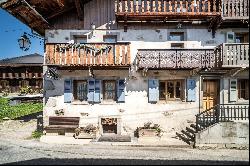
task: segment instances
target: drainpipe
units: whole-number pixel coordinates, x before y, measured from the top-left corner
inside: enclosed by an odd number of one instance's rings
[[[200,105],[201,101],[200,102],[201,99],[200,95],[201,93],[201,82],[202,78],[201,80],[202,76],[203,75],[200,75],[199,80],[199,114],[201,112],[200,109],[201,103]]]

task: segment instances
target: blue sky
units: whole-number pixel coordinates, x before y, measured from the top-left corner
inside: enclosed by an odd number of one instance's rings
[[[36,53],[43,55],[44,51],[44,47],[42,42],[41,44],[40,41],[42,40],[28,36],[31,42],[31,45],[29,50],[28,51],[24,51],[20,49],[18,43],[18,39],[22,36],[24,32],[31,34],[31,29],[27,26],[25,25],[7,12],[1,8],[0,9],[0,40],[0,59],[15,57],[31,54]]]

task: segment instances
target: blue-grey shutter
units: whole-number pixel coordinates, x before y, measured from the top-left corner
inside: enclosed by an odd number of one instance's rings
[[[95,103],[99,103],[100,101],[100,95],[101,81],[99,80],[95,80],[95,87],[94,100]]]
[[[192,100],[194,102],[196,99],[196,80],[194,79],[187,79],[187,101],[191,102]]]
[[[73,98],[72,87],[72,80],[68,79],[67,78],[64,82],[64,102],[67,103],[71,103]]]
[[[238,97],[237,96],[237,79],[230,79],[230,83],[229,96],[229,101],[232,102],[236,102]]]
[[[119,80],[117,82],[117,102],[125,102],[125,80],[123,79]]]
[[[94,98],[95,88],[95,80],[88,80],[88,93],[87,98],[88,96],[88,102],[94,102]]]
[[[148,82],[148,102],[151,103],[156,103],[159,99],[159,80],[155,79],[149,79]]]

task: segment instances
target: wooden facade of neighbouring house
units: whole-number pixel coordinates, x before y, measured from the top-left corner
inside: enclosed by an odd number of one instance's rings
[[[145,122],[152,121],[163,127],[166,133],[173,134],[187,124],[187,119],[195,120],[195,115],[199,113],[213,108],[218,105],[231,103],[236,104],[249,102],[249,96],[249,40],[248,36],[249,2],[245,0],[101,0],[38,1],[28,0],[20,3],[10,0],[0,5],[5,9],[39,33],[45,36],[46,40],[45,61],[44,68],[45,96],[44,122],[46,127],[50,116],[55,116],[55,111],[64,110],[64,116],[75,117],[80,117],[79,126],[93,124],[99,127],[100,135],[111,133],[121,135],[132,134],[138,126],[142,126]],[[103,121],[110,121],[109,126],[102,124]],[[29,11],[30,15],[25,14]]]
[[[20,93],[21,88],[25,87],[30,86],[34,93],[40,93],[43,88],[43,66],[42,68],[43,60],[43,56],[42,56],[38,54],[29,54],[31,55],[27,55],[13,58],[4,59],[0,60],[0,92],[16,93]]]

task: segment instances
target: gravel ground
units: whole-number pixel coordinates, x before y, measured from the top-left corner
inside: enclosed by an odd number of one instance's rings
[[[36,120],[31,120],[27,122],[13,121],[3,122],[0,126],[0,164],[19,164],[24,165],[34,164],[39,165],[71,164],[88,165],[92,164],[107,165],[114,164],[118,165],[122,164],[131,165],[135,165],[139,164],[144,165],[148,165],[152,164],[156,165],[169,164],[173,165],[177,164],[194,165],[203,165],[207,164],[220,165],[232,165],[241,164],[249,165],[249,150],[223,149],[211,149],[203,150],[188,148],[155,147],[141,147],[119,146],[95,145],[64,145],[46,144],[31,138],[31,132],[35,130],[36,124]]]

